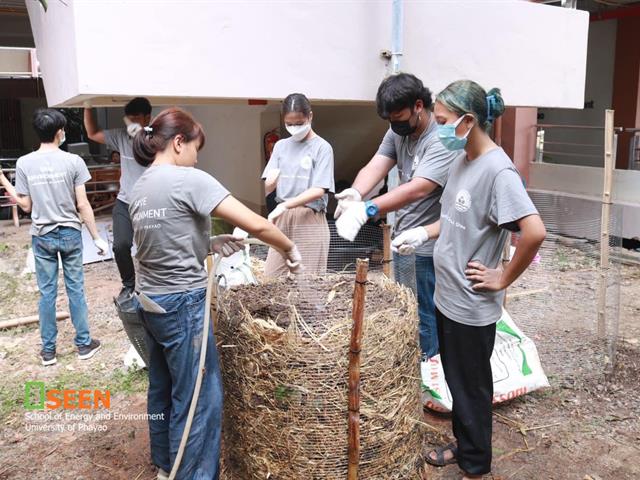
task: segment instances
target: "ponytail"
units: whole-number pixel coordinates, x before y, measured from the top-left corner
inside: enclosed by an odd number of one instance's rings
[[[133,151],[135,160],[141,165],[146,167],[153,163],[157,154],[165,150],[168,144],[178,135],[182,136],[187,143],[196,140],[200,141],[198,149],[201,149],[205,143],[205,135],[201,125],[187,112],[177,107],[173,107],[164,110],[153,119],[149,126],[145,127],[138,132],[133,139]]]

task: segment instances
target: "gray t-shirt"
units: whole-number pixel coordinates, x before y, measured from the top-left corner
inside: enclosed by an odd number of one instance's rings
[[[442,189],[447,181],[450,164],[461,153],[448,151],[437,138],[437,125],[432,116],[428,126],[418,139],[414,141],[409,138],[398,135],[390,129],[387,131],[377,152],[378,155],[383,155],[396,161],[401,185],[418,176],[440,185],[426,197],[402,208],[397,211],[394,229],[394,236],[412,228],[436,222],[440,215],[440,200]],[[417,255],[428,256],[433,256],[434,241],[430,241],[415,250]]]
[[[209,215],[229,193],[218,181],[205,172],[194,168],[169,165],[159,165],[148,168],[135,185],[131,195],[129,211],[132,221],[137,252],[138,268],[136,276],[136,288],[144,293],[153,295],[175,293],[207,287],[207,276],[203,263],[210,249],[211,220]]]
[[[35,236],[41,236],[50,232],[59,226],[72,227],[80,231],[83,227],[77,210],[76,203],[75,187],[82,185],[92,178],[82,157],[59,150],[47,152],[35,151],[18,159],[16,166],[16,183],[15,187],[18,194],[30,196],[32,201],[32,222],[30,233]]]
[[[501,260],[503,248],[510,235],[510,231],[518,231],[517,221],[527,216],[538,213],[524,187],[520,176],[509,158],[501,148],[496,148],[472,161],[467,161],[466,155],[454,161],[451,167],[448,181],[441,199],[442,207],[440,235],[436,242],[434,254],[436,281],[434,300],[438,309],[451,320],[471,326],[484,326],[497,322],[501,316],[504,292],[477,292],[472,289],[473,282],[466,278],[465,271],[469,261],[478,261],[489,268],[497,268]]]
[[[280,169],[280,175],[278,179],[276,190],[276,201],[282,202],[295,197],[310,188],[322,188],[331,192],[335,192],[334,177],[334,163],[333,150],[330,144],[318,135],[306,141],[299,142],[290,137],[278,141],[275,145],[268,163],[262,175],[262,179],[266,178],[268,172],[273,169]],[[321,198],[305,205],[318,212],[326,211],[329,196],[326,194]]]
[[[112,150],[119,151],[121,160],[120,163],[121,172],[120,183],[120,189],[117,198],[123,202],[129,204],[130,202],[130,196],[134,185],[144,172],[147,169],[136,162],[133,154],[132,139],[128,134],[126,128],[118,128],[104,131],[105,141],[106,145]]]

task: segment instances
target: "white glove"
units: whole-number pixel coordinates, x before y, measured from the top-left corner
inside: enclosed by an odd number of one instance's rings
[[[233,236],[242,239],[246,239],[247,237],[248,239],[249,233],[238,227],[235,227],[232,233]]]
[[[277,180],[280,174],[280,169],[275,168],[268,171],[266,175],[265,182],[271,183]]]
[[[284,205],[284,202],[280,203],[279,203],[273,211],[267,217],[270,222],[275,224],[275,220],[285,212],[288,208],[288,207]]]
[[[227,257],[235,253],[244,249],[243,238],[228,234],[222,234],[212,237],[210,241],[211,251],[223,257]]]
[[[105,240],[100,237],[94,239],[94,244],[98,250],[98,254],[101,255],[105,255],[109,252],[109,248],[108,244]]]
[[[86,100],[83,103],[83,108],[87,109],[91,109],[92,107],[92,105],[90,101]]]
[[[337,219],[342,215],[349,205],[350,203],[363,201],[361,195],[356,189],[352,188],[348,188],[335,195],[335,197],[338,201],[337,207],[334,213],[334,218]]]
[[[391,247],[392,251],[404,255],[409,255],[415,252],[415,250],[429,239],[427,230],[423,227],[417,227],[401,233],[392,241]]]
[[[337,233],[341,237],[349,241],[353,242],[358,233],[363,225],[367,222],[368,218],[364,202],[350,202],[350,203],[336,222]]]
[[[285,253],[286,264],[289,269],[290,273],[295,274],[300,274],[303,272],[304,268],[302,264],[302,258],[300,253],[295,244],[290,250]]]

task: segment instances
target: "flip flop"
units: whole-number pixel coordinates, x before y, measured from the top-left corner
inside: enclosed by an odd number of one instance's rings
[[[444,446],[438,447],[433,450],[429,451],[425,457],[426,462],[433,466],[442,467],[452,464],[457,463],[457,444],[453,442]],[[451,459],[445,460],[444,455],[447,450],[451,451],[453,455]],[[431,453],[436,453],[436,458],[435,460],[431,457]]]

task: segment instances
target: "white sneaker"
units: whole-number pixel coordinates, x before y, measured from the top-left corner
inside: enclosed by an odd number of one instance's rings
[[[161,468],[158,469],[157,480],[168,480],[169,478],[169,473],[168,473]]]

